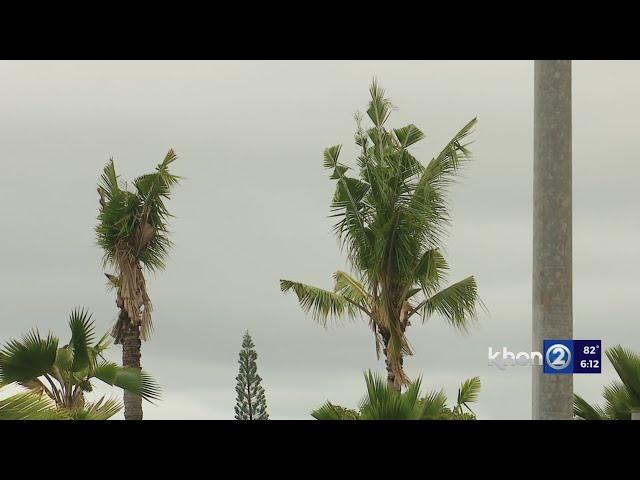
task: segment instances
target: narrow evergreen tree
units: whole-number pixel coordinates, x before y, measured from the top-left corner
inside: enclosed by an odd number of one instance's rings
[[[261,385],[262,378],[257,374],[257,354],[255,350],[255,346],[247,330],[243,338],[242,348],[239,355],[239,375],[236,377],[237,383],[236,389],[237,395],[235,410],[235,418],[238,420],[269,420],[264,389]]]

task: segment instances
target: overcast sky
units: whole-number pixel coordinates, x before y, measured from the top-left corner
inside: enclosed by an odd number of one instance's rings
[[[422,374],[424,389],[443,388],[453,398],[461,380],[480,375],[483,388],[475,411],[484,419],[531,418],[531,370],[524,366],[501,371],[487,365],[487,347],[531,351],[531,292],[533,112],[533,61],[91,62],[4,62],[0,62],[0,220],[0,341],[19,336],[35,325],[68,340],[68,312],[78,304],[93,311],[99,333],[108,329],[117,315],[113,294],[107,291],[93,231],[98,210],[96,184],[103,166],[111,156],[124,179],[152,170],[172,146],[179,155],[173,170],[185,178],[168,206],[177,217],[170,222],[175,245],[165,271],[147,278],[154,311],[155,333],[143,346],[142,365],[160,382],[165,396],[157,406],[143,405],[147,419],[233,419],[238,351],[246,328],[255,340],[271,419],[305,418],[326,400],[355,407],[364,393],[363,370],[384,371],[384,361],[376,361],[373,337],[364,322],[323,329],[301,311],[294,296],[279,293],[280,277],[332,288],[332,272],[347,265],[330,230],[329,205],[334,187],[322,165],[323,148],[343,143],[343,162],[354,165],[354,111],[366,109],[371,79],[376,75],[398,109],[389,120],[392,127],[415,123],[427,136],[412,151],[425,163],[469,120],[478,115],[473,161],[450,193],[453,223],[446,251],[452,282],[474,273],[489,312],[467,336],[453,330],[437,317],[411,326],[407,334],[417,354],[404,360],[410,377]],[[640,169],[637,157],[640,66],[639,62],[573,62],[573,196],[574,338],[601,338],[605,347],[618,342],[640,351],[637,185]],[[590,400],[599,400],[601,386],[616,376],[606,360],[602,375],[575,375],[574,390]],[[114,345],[110,355],[119,362],[121,348]]]

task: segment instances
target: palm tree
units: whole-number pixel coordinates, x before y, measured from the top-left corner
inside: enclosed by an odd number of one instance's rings
[[[447,399],[443,390],[430,392],[424,397],[420,398],[421,378],[410,383],[405,392],[399,392],[395,389],[381,376],[367,372],[365,376],[367,395],[361,403],[359,411],[346,408],[328,402],[312,413],[313,417],[319,420],[464,420],[475,419],[475,415],[468,405],[476,401],[481,387],[480,380],[477,376],[462,383],[458,392],[457,403],[451,408],[446,406]],[[463,407],[469,411],[463,411]]]
[[[97,402],[88,402],[84,395],[93,390],[92,380],[99,380],[106,384],[118,387],[142,397],[149,401],[159,399],[160,390],[154,380],[145,372],[135,368],[124,368],[104,359],[103,354],[110,344],[108,332],[94,344],[95,336],[94,325],[90,314],[84,310],[76,309],[70,314],[69,323],[71,338],[66,345],[59,347],[59,339],[51,334],[41,337],[37,329],[26,334],[22,340],[9,340],[0,351],[0,387],[15,384],[27,389],[27,393],[12,397],[0,406],[13,415],[22,415],[26,408],[26,416],[47,416],[51,414],[51,407],[55,406],[56,412],[52,416],[75,419],[108,419],[122,409],[118,402],[103,396]]]
[[[294,291],[302,308],[307,312],[311,311],[315,320],[326,326],[328,319],[364,317],[373,331],[378,359],[382,350],[386,358],[388,383],[398,390],[409,381],[403,370],[403,356],[413,354],[405,333],[413,316],[417,314],[424,322],[434,313],[440,314],[455,328],[467,330],[480,302],[474,277],[470,276],[443,289],[448,266],[440,250],[449,218],[445,198],[447,190],[459,168],[469,160],[470,153],[463,141],[471,132],[476,120],[472,120],[460,130],[437,156],[424,167],[409,151],[409,147],[425,137],[414,124],[389,131],[385,126],[392,109],[391,103],[374,79],[370,90],[371,99],[367,113],[374,126],[365,132],[361,125],[361,115],[355,115],[358,126],[355,141],[360,150],[357,162],[360,177],[346,175],[351,169],[338,161],[341,145],[327,148],[324,153],[324,164],[337,184],[331,207],[332,215],[338,219],[334,230],[347,254],[353,274],[338,270],[334,275],[334,290],[330,291],[290,280],[280,280],[281,291]]]
[[[138,177],[133,182],[133,191],[129,191],[126,186],[120,183],[112,160],[105,166],[98,188],[101,206],[96,229],[98,245],[104,250],[103,262],[105,267],[111,267],[116,271],[115,275],[106,274],[110,284],[117,291],[116,304],[120,310],[118,318],[112,332],[115,342],[122,345],[122,363],[124,367],[141,369],[141,341],[148,340],[152,327],[151,316],[152,306],[147,289],[143,267],[152,272],[164,269],[166,259],[171,243],[166,221],[171,217],[163,201],[170,198],[171,188],[178,182],[179,177],[169,172],[169,166],[177,157],[173,150],[169,150],[164,160],[156,168],[155,172]],[[141,420],[143,415],[141,398],[133,393],[124,391],[125,416],[126,420]]]
[[[597,405],[591,405],[579,395],[574,394],[574,415],[576,419],[595,420],[628,420],[633,419],[634,413],[640,411],[640,355],[620,346],[620,344],[606,350],[606,355],[616,371],[620,379],[604,387],[602,395],[606,401],[604,407]]]

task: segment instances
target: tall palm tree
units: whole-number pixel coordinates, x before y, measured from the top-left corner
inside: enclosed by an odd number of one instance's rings
[[[604,387],[602,395],[605,400],[604,408],[598,405],[591,405],[579,395],[574,394],[574,415],[576,419],[595,420],[629,420],[633,418],[633,414],[640,411],[640,355],[620,346],[620,344],[606,350],[606,355],[616,371],[620,379]]]
[[[92,381],[97,380],[136,394],[149,401],[159,398],[160,391],[154,380],[145,372],[135,368],[120,367],[104,358],[103,354],[110,344],[108,332],[95,343],[95,331],[91,315],[84,310],[76,309],[70,314],[69,323],[71,338],[66,345],[59,347],[59,339],[51,334],[43,338],[36,329],[31,331],[20,340],[9,340],[0,351],[0,386],[15,384],[27,389],[27,393],[12,397],[1,407],[19,416],[26,412],[26,417],[46,418],[50,416],[74,419],[108,419],[122,408],[117,401],[104,397],[95,402],[88,402],[84,396],[93,390]],[[55,406],[56,413],[51,413],[51,406]]]
[[[118,318],[112,332],[115,342],[122,345],[122,364],[126,367],[141,369],[141,341],[148,340],[152,326],[151,316],[152,306],[147,289],[143,268],[151,272],[164,269],[166,259],[171,243],[166,221],[171,217],[164,203],[170,196],[172,187],[178,182],[179,177],[170,173],[169,166],[178,158],[172,149],[166,156],[153,173],[143,175],[133,180],[133,191],[127,190],[127,185],[120,182],[112,159],[105,167],[99,183],[100,209],[96,230],[98,243],[104,252],[103,260],[105,268],[110,267],[115,270],[115,275],[107,274],[110,284],[117,290],[116,304],[120,310]],[[141,420],[143,416],[141,397],[126,391],[124,392],[125,420]]]
[[[425,397],[420,397],[421,378],[411,382],[405,392],[399,392],[380,376],[367,372],[365,376],[367,395],[361,402],[359,411],[348,409],[328,402],[312,413],[313,417],[319,420],[462,420],[475,419],[475,415],[468,404],[476,401],[481,387],[480,379],[476,377],[469,379],[462,383],[458,392],[457,403],[451,408],[446,406],[447,398],[442,390],[429,392]],[[469,411],[463,411],[463,407]]]
[[[472,120],[459,131],[440,153],[425,166],[409,152],[409,147],[425,137],[415,125],[389,130],[385,126],[392,110],[391,103],[374,79],[370,90],[371,98],[367,113],[374,126],[364,132],[360,115],[355,115],[358,126],[355,142],[361,151],[357,159],[358,177],[347,175],[351,168],[337,161],[342,147],[338,145],[325,149],[323,165],[331,171],[330,179],[336,180],[336,189],[331,206],[332,216],[338,218],[334,230],[347,254],[352,273],[337,271],[334,275],[334,290],[330,291],[290,280],[280,280],[281,291],[294,291],[302,308],[325,326],[328,319],[365,317],[373,331],[378,359],[382,350],[386,358],[387,380],[397,391],[409,381],[403,370],[403,356],[413,354],[405,333],[413,316],[418,315],[424,321],[436,312],[455,327],[465,331],[476,314],[476,307],[480,305],[475,278],[471,276],[442,289],[448,266],[440,250],[445,230],[450,220],[445,198],[447,190],[459,168],[469,160],[470,153],[464,140],[471,132],[476,120]]]

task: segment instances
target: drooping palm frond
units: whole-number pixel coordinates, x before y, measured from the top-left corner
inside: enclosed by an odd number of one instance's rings
[[[281,291],[286,292],[290,290],[294,291],[298,298],[300,305],[305,312],[311,312],[314,319],[325,327],[328,319],[339,319],[343,314],[350,318],[356,317],[360,311],[354,302],[350,301],[344,296],[338,293],[333,292],[297,282],[293,282],[288,280],[280,280]]]
[[[463,331],[467,331],[471,322],[476,319],[477,313],[477,306],[482,304],[478,296],[476,283],[474,277],[470,276],[434,294],[419,305],[415,310],[423,309],[423,320],[428,319],[433,313],[437,313],[444,317],[451,325]]]
[[[334,282],[335,280],[334,292],[342,296],[358,306],[363,310],[369,312],[371,307],[371,296],[363,284],[345,272],[339,270],[334,273]]]
[[[121,367],[111,362],[104,361],[97,365],[94,374],[96,378],[110,385],[119,387],[127,391],[137,395],[152,403],[155,400],[159,400],[161,396],[161,390],[157,383],[145,372],[135,368]]]
[[[30,392],[22,392],[0,400],[0,420],[61,420],[70,418],[64,412],[57,409],[55,405],[49,398]]]

